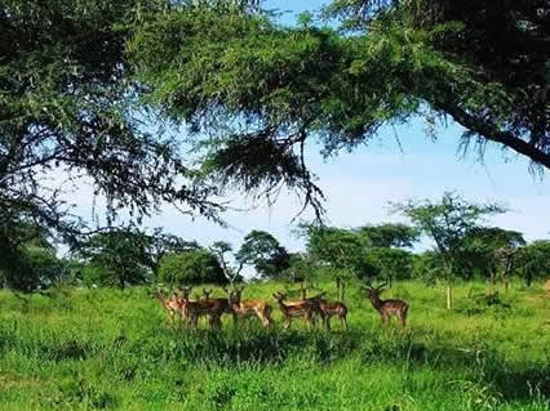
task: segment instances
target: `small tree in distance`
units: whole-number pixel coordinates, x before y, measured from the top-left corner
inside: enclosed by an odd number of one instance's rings
[[[248,264],[253,266],[258,274],[262,277],[272,279],[280,277],[284,270],[290,267],[290,255],[274,236],[267,232],[258,230],[252,230],[245,238],[236,256],[237,261],[243,264]]]
[[[229,265],[226,258],[226,254],[233,251],[232,247],[229,243],[222,241],[217,241],[211,245],[210,249],[212,253],[216,256],[226,280],[231,284],[242,281],[242,277],[240,274],[244,266],[244,262],[238,260],[238,267],[234,268]]]
[[[405,215],[425,234],[434,240],[443,265],[440,275],[447,283],[447,308],[452,309],[453,302],[452,293],[453,282],[462,272],[462,267],[467,265],[469,256],[466,250],[466,240],[473,230],[477,228],[485,217],[506,212],[506,208],[501,205],[492,203],[484,204],[476,204],[468,202],[458,194],[446,191],[440,201],[434,202],[429,200],[417,201],[411,200],[398,204],[392,204],[394,212],[399,212]]]
[[[199,249],[180,253],[167,254],[163,257],[159,271],[158,280],[163,283],[168,284],[171,286],[194,285],[209,283],[223,285],[228,283],[223,271],[215,255],[207,249]]]
[[[420,235],[420,231],[415,227],[400,223],[384,223],[376,225],[366,225],[355,230],[356,231],[367,238],[369,243],[369,247],[378,248],[410,248],[419,241]]]

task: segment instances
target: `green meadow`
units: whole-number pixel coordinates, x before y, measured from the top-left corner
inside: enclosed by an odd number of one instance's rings
[[[282,329],[279,311],[270,295],[286,285],[274,283],[251,285],[245,289],[245,297],[265,297],[274,303],[275,330],[265,332],[253,318],[236,331],[229,317],[225,318],[223,331],[208,331],[202,321],[198,331],[170,328],[164,310],[144,287],[121,291],[109,289],[55,291],[46,296],[33,294],[26,302],[9,292],[0,292],[0,409],[5,410],[76,409],[187,410],[439,410],[549,410],[550,378],[550,299],[538,284],[528,290],[514,283],[509,291],[500,290],[500,299],[490,301],[485,298],[486,287],[480,283],[466,283],[457,285],[455,310],[446,311],[443,287],[429,287],[419,282],[401,282],[382,296],[406,299],[411,304],[408,331],[401,334],[394,323],[387,331],[382,329],[378,315],[357,288],[349,287],[346,298],[349,309],[349,331],[341,331],[335,321],[333,331],[309,330],[297,319],[289,332]],[[325,283],[324,287],[334,296],[334,289]]]

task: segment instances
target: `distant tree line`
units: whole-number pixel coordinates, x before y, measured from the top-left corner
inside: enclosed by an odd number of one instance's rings
[[[494,286],[498,281],[506,287],[512,277],[521,278],[527,287],[537,280],[550,276],[550,240],[538,240],[527,244],[522,233],[486,225],[486,217],[506,212],[506,208],[497,204],[478,204],[467,201],[458,194],[447,192],[437,201],[411,201],[393,205],[394,211],[408,217],[412,224],[388,223],[350,228],[341,228],[311,223],[300,223],[297,232],[305,241],[305,252],[290,252],[269,232],[254,230],[245,236],[239,249],[234,252],[232,245],[218,240],[208,247],[159,230],[145,231],[133,225],[95,233],[59,259],[55,248],[60,245],[38,226],[28,223],[19,225],[18,260],[10,260],[8,255],[0,257],[0,281],[4,287],[27,292],[46,289],[57,284],[92,286],[112,286],[121,288],[156,282],[172,287],[188,284],[214,283],[223,284],[243,280],[242,271],[245,266],[253,269],[258,279],[274,279],[294,282],[334,280],[340,293],[344,294],[344,285],[351,280],[395,280],[420,279],[428,282],[443,281],[447,286],[447,305],[452,308],[452,284],[458,280],[482,279]],[[422,252],[413,252],[414,248],[423,238],[431,240],[433,246]]]

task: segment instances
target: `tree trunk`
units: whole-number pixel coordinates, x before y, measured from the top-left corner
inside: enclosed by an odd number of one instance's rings
[[[447,308],[448,310],[452,310],[453,306],[452,286],[452,282],[450,280],[447,284],[446,295]]]

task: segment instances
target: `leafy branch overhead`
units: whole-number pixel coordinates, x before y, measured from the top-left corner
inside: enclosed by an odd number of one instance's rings
[[[335,1],[325,9],[325,17],[339,21],[343,32],[327,28],[309,17],[300,26],[291,28],[277,25],[267,12],[253,13],[229,12],[214,5],[195,7],[180,6],[161,16],[149,16],[148,24],[136,27],[129,43],[129,52],[139,80],[148,86],[147,100],[170,117],[188,122],[198,134],[206,132],[222,143],[210,148],[207,156],[209,171],[218,170],[219,181],[239,183],[247,190],[266,186],[269,193],[279,182],[312,194],[306,199],[319,198],[320,192],[307,186],[311,176],[297,155],[306,141],[317,140],[326,155],[367,143],[383,125],[405,122],[426,113],[426,106],[435,114],[451,118],[465,128],[462,144],[476,143],[482,155],[488,141],[525,156],[541,167],[550,168],[550,154],[548,82],[550,13],[544,1],[493,2],[487,1],[454,2],[429,0],[375,1]]]

